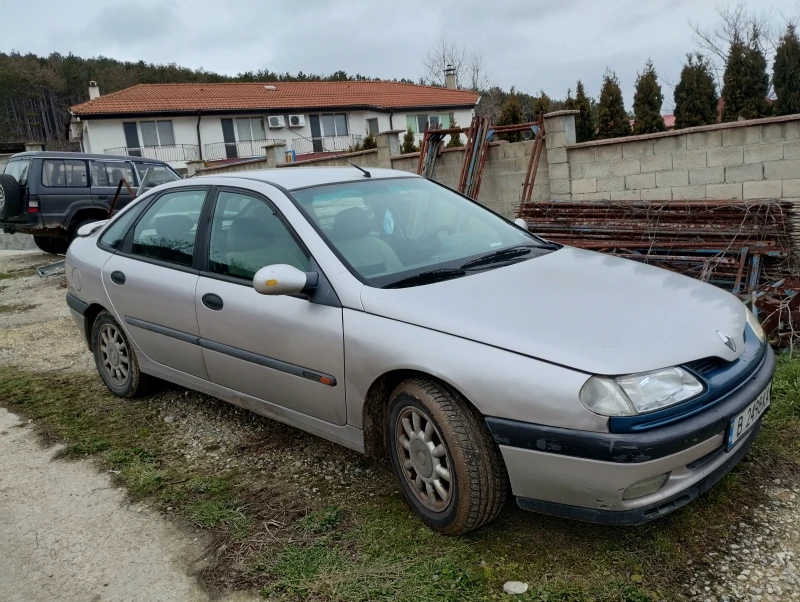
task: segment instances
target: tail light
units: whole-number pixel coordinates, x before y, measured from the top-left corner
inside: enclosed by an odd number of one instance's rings
[[[27,212],[30,214],[36,214],[40,213],[39,203],[39,199],[38,195],[30,195],[28,199],[28,207]]]

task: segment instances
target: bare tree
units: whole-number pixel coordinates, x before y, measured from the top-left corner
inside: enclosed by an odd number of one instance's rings
[[[464,83],[473,91],[480,91],[489,90],[493,85],[491,74],[481,50],[471,52],[465,63],[465,79]]]
[[[429,85],[445,86],[445,70],[449,65],[455,70],[457,86],[461,80],[467,60],[465,48],[441,33],[434,45],[430,48],[423,62],[423,77]]]

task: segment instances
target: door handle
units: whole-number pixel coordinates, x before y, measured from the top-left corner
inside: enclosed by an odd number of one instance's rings
[[[98,200],[107,200],[110,198],[107,196],[97,196]]]
[[[223,300],[217,295],[212,293],[208,293],[202,296],[202,303],[209,309],[215,311],[220,311],[223,307]]]
[[[126,280],[125,274],[120,271],[113,271],[110,276],[111,280],[116,284],[121,285],[125,284]]]

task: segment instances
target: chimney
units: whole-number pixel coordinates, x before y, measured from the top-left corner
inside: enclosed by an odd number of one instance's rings
[[[96,82],[91,80],[89,83],[89,99],[94,100],[100,96],[100,91]]]
[[[448,64],[444,72],[445,78],[445,87],[449,89],[457,89],[455,69],[452,64]]]

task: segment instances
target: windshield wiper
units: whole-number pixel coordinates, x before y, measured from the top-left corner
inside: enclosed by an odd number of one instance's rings
[[[492,252],[467,262],[461,266],[461,269],[467,269],[480,266],[509,260],[529,254],[532,249],[540,249],[557,250],[557,246],[544,244],[546,245],[528,245],[511,247]]]
[[[465,276],[466,272],[462,269],[450,268],[442,268],[423,272],[397,281],[383,286],[384,289],[401,288],[412,286],[428,284]]]

